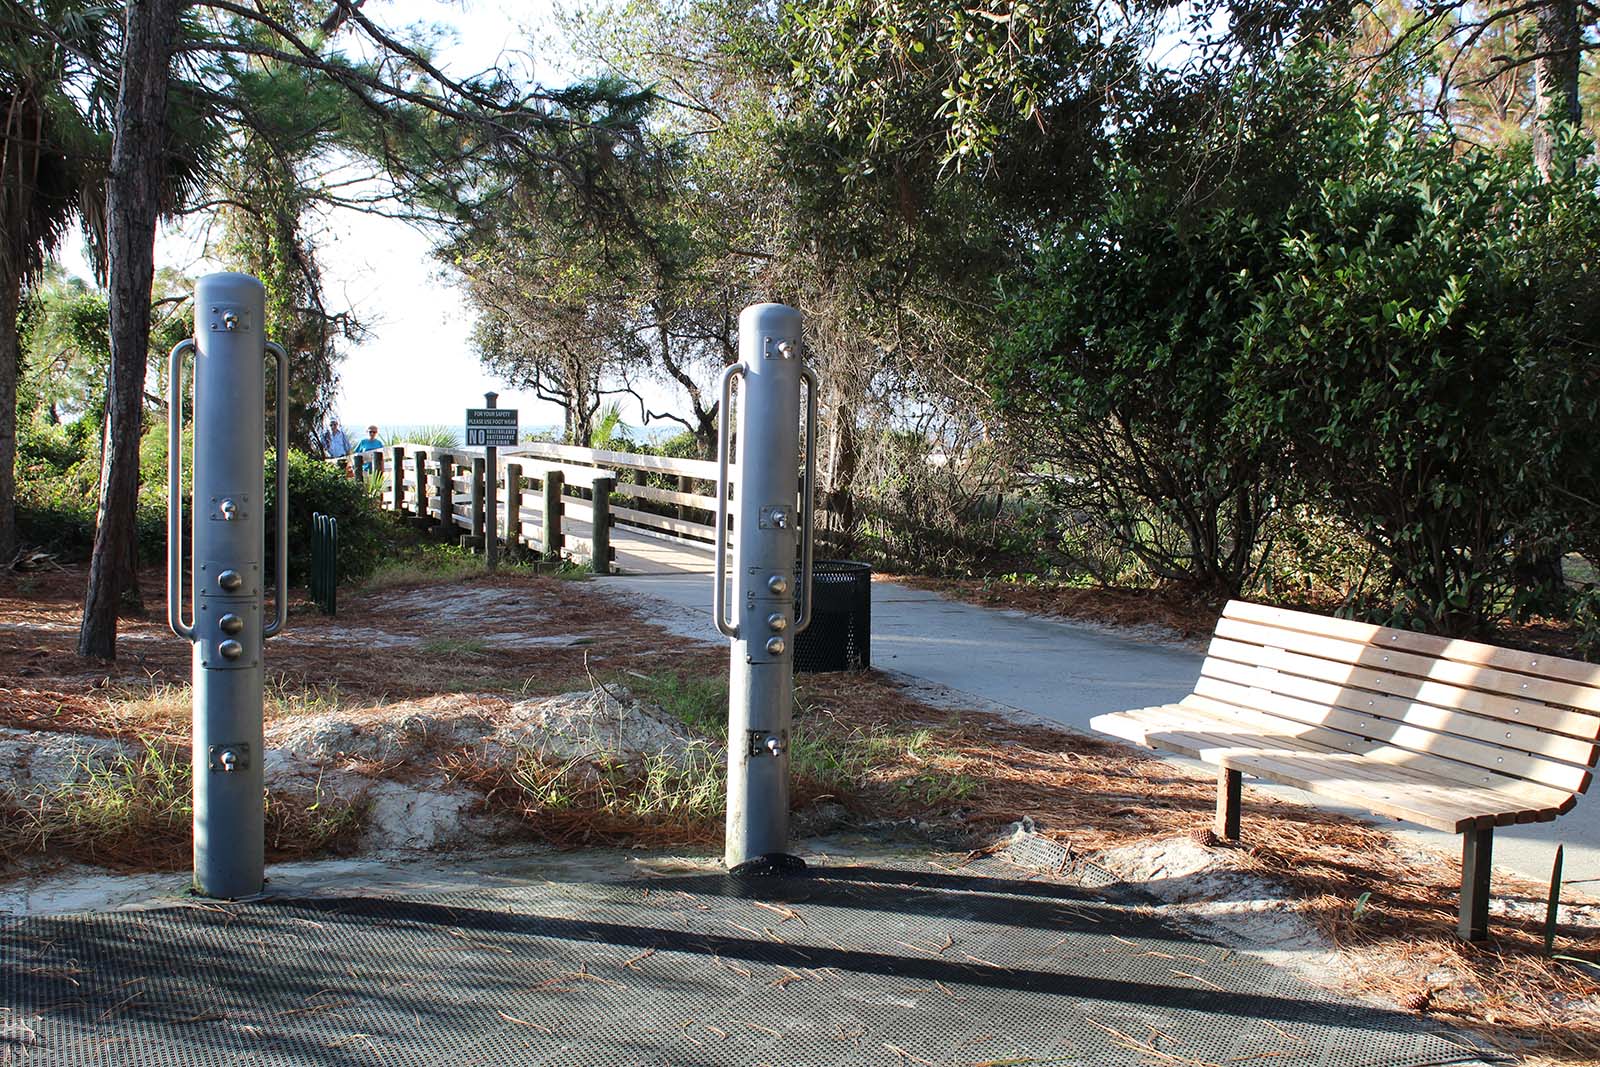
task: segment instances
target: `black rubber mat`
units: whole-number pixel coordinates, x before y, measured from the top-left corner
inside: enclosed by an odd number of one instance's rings
[[[1338,1002],[1259,960],[1172,929],[1136,908],[1062,882],[1024,877],[997,861],[955,871],[931,865],[825,867],[802,879],[741,882],[713,873],[607,883],[574,881],[406,898],[320,897],[0,922],[0,1062],[202,1067],[215,1064],[388,1065],[871,1065],[1270,1065],[1274,1067],[1411,1067],[1497,1062],[1469,1039],[1409,1014]]]

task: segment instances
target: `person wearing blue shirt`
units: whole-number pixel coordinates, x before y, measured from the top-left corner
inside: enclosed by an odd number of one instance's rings
[[[368,436],[356,444],[353,451],[357,454],[375,450],[380,450],[384,447],[384,443],[378,435],[379,428],[375,425],[371,425],[366,428]]]

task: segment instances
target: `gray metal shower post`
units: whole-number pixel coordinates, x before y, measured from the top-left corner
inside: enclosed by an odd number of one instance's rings
[[[194,889],[203,896],[236,900],[261,893],[264,882],[263,713],[263,641],[283,629],[287,602],[287,353],[264,338],[264,288],[247,274],[217,273],[200,278],[195,293],[196,336],[174,347],[169,369],[168,544],[167,602],[170,629],[192,644]],[[266,438],[263,360],[270,354],[276,362],[275,615],[266,621],[264,454]],[[182,482],[182,369],[186,353],[194,354],[193,422],[194,440],[190,570],[185,571]],[[183,577],[189,576],[192,622],[183,619]]]
[[[817,387],[815,376],[802,362],[800,312],[778,303],[746,307],[739,319],[739,362],[725,369],[721,381],[716,569],[713,610],[719,631],[731,638],[726,864],[736,873],[787,873],[802,870],[805,864],[789,852],[788,830],[794,636],[807,626],[811,612],[812,533]],[[800,473],[801,382],[806,384],[804,475]],[[730,490],[733,509],[731,595],[728,568]],[[739,383],[735,436],[729,433],[736,377]]]

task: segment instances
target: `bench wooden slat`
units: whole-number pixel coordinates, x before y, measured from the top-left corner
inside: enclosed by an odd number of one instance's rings
[[[1221,764],[1234,754],[1268,753],[1289,756],[1326,754],[1330,751],[1290,733],[1269,734],[1239,731],[1239,722],[1181,705],[1166,705],[1119,713],[1133,727],[1120,730],[1107,730],[1151,748],[1174,749],[1174,745],[1182,745],[1185,753],[1212,764]],[[1385,776],[1382,768],[1356,766],[1351,769],[1351,776],[1372,783],[1393,783],[1403,778],[1392,770]],[[1426,786],[1417,786],[1418,795],[1428,796],[1434,791]],[[1442,789],[1460,788],[1447,783],[1439,783]],[[1295,725],[1284,720],[1285,728]]]
[[[1357,738],[1345,733],[1297,723],[1297,736],[1326,750],[1337,751],[1368,761],[1381,768],[1394,769],[1490,791],[1505,797],[1512,808],[1539,812],[1571,806],[1575,801],[1572,792],[1471,767],[1454,761]],[[1181,704],[1228,717],[1238,717],[1245,712],[1243,721],[1247,728],[1281,733],[1285,728],[1283,719],[1192,693]]]
[[[1239,662],[1255,663],[1289,673],[1384,693],[1392,697],[1470,713],[1566,735],[1590,743],[1600,737],[1600,716],[1530,700],[1513,698],[1390,671],[1378,671],[1331,660],[1218,637],[1212,640],[1207,654]]]
[[[1308,765],[1293,762],[1316,757],[1316,753],[1305,751],[1275,751],[1240,743],[1242,735],[1210,734],[1197,726],[1186,729],[1153,725],[1144,744],[1279,781],[1322,795],[1333,795],[1374,812],[1457,833],[1460,826],[1495,822],[1495,814],[1460,802],[1444,802],[1426,794],[1426,790],[1416,787],[1399,790],[1403,780],[1392,776],[1387,782],[1360,774],[1330,776],[1313,772]]]
[[[1244,642],[1382,670],[1386,670],[1477,689],[1600,713],[1600,688],[1542,678],[1459,661],[1436,658],[1384,646],[1365,645],[1301,630],[1286,629],[1225,617],[1217,622],[1216,635]]]
[[[1580,767],[1590,765],[1595,757],[1595,745],[1574,738],[1439,707],[1423,702],[1397,699],[1383,693],[1287,672],[1274,666],[1262,666],[1227,658],[1235,650],[1216,646],[1234,644],[1218,640],[1202,672],[1208,676],[1349,710],[1363,716],[1374,716],[1523,752]]]
[[[1503,787],[1442,778],[1426,765],[1373,760],[1370,755],[1331,750],[1317,742],[1315,735],[1293,733],[1299,724],[1255,713],[1247,726],[1235,708],[1215,710],[1188,702],[1120,713],[1138,725],[1191,733],[1202,732],[1230,751],[1262,751],[1336,759],[1344,776],[1389,784],[1402,781],[1419,794],[1458,809],[1466,798],[1473,798],[1467,805],[1475,816],[1493,812],[1502,823],[1546,821],[1559,814],[1563,803],[1571,806],[1571,794],[1508,779]],[[1140,727],[1111,729],[1113,716],[1102,716],[1093,721],[1094,727],[1151,747],[1164,747],[1165,734],[1157,744],[1147,741],[1148,731],[1135,736]]]
[[[1477,642],[1409,632],[1350,620],[1312,614],[1235,600],[1226,605],[1222,617],[1262,623],[1272,626],[1332,636],[1355,643],[1381,645],[1440,659],[1525,673],[1540,679],[1556,679],[1600,691],[1600,665],[1554,656],[1525,652]]]
[[[1324,767],[1310,759],[1259,753],[1245,753],[1226,757],[1223,766],[1260,775],[1312,793],[1359,804],[1375,812],[1453,833],[1475,826],[1494,826],[1498,818],[1493,814],[1475,814],[1468,810],[1454,810],[1426,805],[1400,788],[1402,782],[1391,783],[1392,791],[1354,779],[1329,776]]]
[[[1354,741],[1374,741],[1415,752],[1457,761],[1469,770],[1476,767],[1572,791],[1583,791],[1588,785],[1589,771],[1557,762],[1537,759],[1514,751],[1416,727],[1375,716],[1368,716],[1202,675],[1194,690],[1197,695],[1211,696],[1233,705],[1256,708],[1279,716],[1350,735]]]
[[[1182,704],[1157,706],[1123,713],[1139,723],[1188,732],[1200,732],[1225,743],[1229,750],[1249,751],[1253,750],[1298,753],[1325,753],[1334,751],[1317,740],[1317,732],[1297,722],[1231,707],[1207,707],[1195,701]],[[1382,764],[1369,767],[1361,774],[1374,780],[1395,780],[1396,773],[1393,765]],[[1426,775],[1450,789],[1462,784],[1427,774],[1426,770],[1406,768],[1404,773],[1420,778]]]
[[[1416,768],[1378,763],[1350,752],[1333,752],[1305,736],[1288,733],[1265,733],[1277,729],[1288,732],[1297,724],[1287,720],[1250,725],[1263,733],[1240,733],[1238,716],[1183,704],[1171,704],[1098,717],[1093,724],[1096,729],[1157,749],[1172,749],[1174,736],[1204,737],[1211,750],[1185,752],[1207,762],[1225,765],[1236,755],[1262,755],[1320,761],[1320,765],[1336,768],[1342,781],[1366,781],[1370,795],[1387,795],[1402,784],[1408,797],[1451,830],[1465,816],[1474,824],[1490,816],[1501,825],[1554,819],[1557,809],[1550,802],[1566,796],[1547,794],[1534,798],[1444,779]],[[1126,716],[1125,724],[1106,721]]]
[[[1375,804],[1378,797],[1392,797],[1390,809],[1374,806],[1374,811],[1405,819],[1395,805],[1435,801],[1437,809],[1456,821],[1453,826],[1438,827],[1458,832],[1468,826],[1516,825],[1552,820],[1562,812],[1557,808],[1536,809],[1510,803],[1498,794],[1475,790],[1467,786],[1431,786],[1399,774],[1374,779],[1361,802]],[[1360,775],[1352,773],[1362,764],[1362,758],[1348,753],[1325,752],[1302,755],[1248,752],[1243,757],[1263,756],[1283,760],[1290,773],[1297,773],[1293,767],[1320,778],[1325,783],[1313,789],[1289,778],[1273,778],[1318,794],[1338,797],[1339,793],[1326,783],[1361,779]],[[1231,755],[1222,762],[1242,770]],[[1262,773],[1263,768],[1250,773]]]

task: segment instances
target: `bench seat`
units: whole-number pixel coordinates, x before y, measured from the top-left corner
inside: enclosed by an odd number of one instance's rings
[[[1600,735],[1600,668],[1589,664],[1236,601],[1224,609],[1194,692],[1179,702],[1094,717],[1093,728],[1139,745],[1198,758],[1219,768],[1217,834],[1230,840],[1239,838],[1240,777],[1248,773],[1372,812],[1463,836],[1462,937],[1486,937],[1488,877],[1493,827],[1552,820],[1572,809],[1590,783]]]

